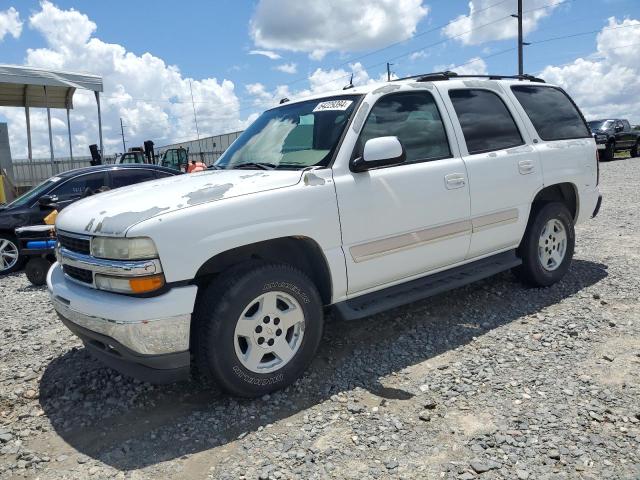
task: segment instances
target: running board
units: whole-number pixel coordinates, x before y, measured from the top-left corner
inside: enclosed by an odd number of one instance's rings
[[[335,307],[340,317],[345,320],[355,320],[433,296],[491,276],[520,265],[523,261],[515,255],[515,249],[463,265],[378,291],[360,296],[338,303]]]

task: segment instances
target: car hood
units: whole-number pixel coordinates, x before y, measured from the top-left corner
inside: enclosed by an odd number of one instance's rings
[[[56,227],[61,230],[92,235],[121,236],[132,226],[147,219],[173,211],[202,204],[294,185],[300,181],[302,172],[286,170],[261,171],[247,170],[210,170],[143,183],[99,194],[79,201],[63,209],[57,218]]]

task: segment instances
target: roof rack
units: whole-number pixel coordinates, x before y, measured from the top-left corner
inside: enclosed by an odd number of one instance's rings
[[[392,81],[413,80],[417,82],[424,82],[448,80],[452,78],[484,78],[492,80],[506,79],[527,80],[532,82],[547,83],[542,79],[529,74],[517,75],[463,75],[450,71],[444,71],[442,72],[436,72],[405,77],[394,80]]]

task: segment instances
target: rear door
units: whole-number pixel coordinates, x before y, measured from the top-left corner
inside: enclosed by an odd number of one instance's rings
[[[521,110],[527,126],[531,133],[536,150],[540,153],[545,185],[568,183],[579,189],[583,187],[594,188],[597,182],[597,158],[595,142],[581,112],[566,93],[558,87],[536,84],[514,83],[511,88],[518,106]]]
[[[470,246],[466,258],[471,259],[515,247],[519,244],[527,223],[531,200],[542,185],[542,173],[539,157],[533,146],[519,116],[514,110],[512,102],[495,81],[473,81],[470,88],[460,87],[461,83],[439,84],[438,88],[443,90],[460,143],[460,147],[469,178],[471,202],[471,219],[473,231]]]

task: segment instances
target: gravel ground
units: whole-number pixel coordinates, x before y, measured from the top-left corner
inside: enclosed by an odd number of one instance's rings
[[[524,289],[509,273],[409,306],[354,323],[329,322],[319,356],[305,377],[287,390],[254,401],[233,399],[218,392],[215,386],[190,383],[156,387],[124,378],[86,355],[80,342],[57,321],[44,289],[31,287],[21,273],[0,279],[0,478],[263,479],[368,478],[523,479],[640,479],[640,251],[640,159],[618,161],[602,164],[603,209],[597,218],[578,228],[574,264],[564,281],[546,290]]]

